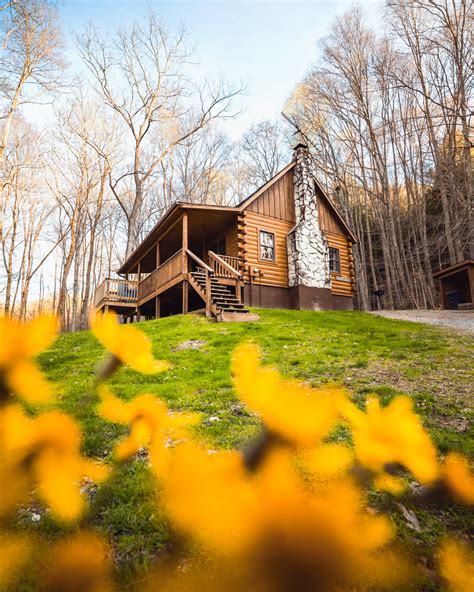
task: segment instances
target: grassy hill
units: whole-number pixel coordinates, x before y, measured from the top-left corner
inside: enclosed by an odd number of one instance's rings
[[[355,400],[362,402],[368,392],[378,393],[384,404],[400,392],[409,393],[440,451],[457,450],[474,455],[474,433],[468,431],[472,414],[472,338],[459,336],[428,326],[379,318],[368,314],[353,312],[314,312],[262,310],[260,323],[216,324],[196,315],[180,316],[142,323],[139,327],[151,337],[155,357],[169,360],[173,367],[167,372],[153,376],[145,376],[126,368],[119,371],[110,382],[111,389],[126,401],[141,393],[153,393],[165,400],[172,409],[199,411],[205,420],[196,429],[199,437],[210,449],[241,447],[259,430],[258,419],[244,409],[235,397],[230,370],[230,353],[241,340],[253,340],[262,347],[265,362],[275,365],[285,374],[316,386],[329,383],[343,385],[351,391]],[[132,577],[135,566],[146,564],[170,543],[170,535],[166,522],[160,516],[145,458],[138,456],[122,466],[117,476],[99,489],[90,489],[91,511],[86,520],[113,541],[117,561],[125,579]],[[60,396],[55,406],[68,412],[82,424],[85,436],[84,451],[89,456],[107,459],[124,429],[101,420],[94,412],[98,397],[91,389],[96,365],[104,350],[89,332],[62,335],[51,348],[40,356],[40,365],[52,381],[59,385]],[[473,518],[464,510],[453,508],[448,515],[418,515],[422,532],[410,531],[394,501],[381,494],[374,494],[374,504],[393,505],[393,518],[401,528],[400,536],[408,538],[419,552],[431,544],[434,533],[442,532],[448,526],[458,532],[464,532]],[[19,518],[24,527],[53,537],[59,528],[40,508],[31,508]],[[189,340],[203,340],[201,349],[179,349],[180,344]],[[36,523],[31,520],[32,510],[43,515]]]

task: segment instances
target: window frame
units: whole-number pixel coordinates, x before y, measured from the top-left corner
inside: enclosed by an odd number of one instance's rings
[[[331,273],[341,274],[341,266],[340,249],[335,247],[329,247],[329,269]],[[333,269],[332,270],[331,265],[335,261],[337,265],[337,269]],[[335,252],[337,255],[335,259],[331,257],[331,252]]]
[[[277,263],[276,246],[276,233],[263,228],[258,228],[258,260],[268,263]],[[261,237],[262,233],[272,236],[273,240],[273,258],[262,257],[261,247],[262,247]]]

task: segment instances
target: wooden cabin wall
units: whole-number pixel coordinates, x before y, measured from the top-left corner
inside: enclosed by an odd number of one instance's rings
[[[226,255],[237,257],[239,256],[238,239],[238,235],[237,222],[231,227],[230,227],[226,233]]]
[[[325,233],[330,233],[345,236],[347,235],[347,231],[338,219],[332,208],[322,194],[319,194],[317,200],[320,229]]]
[[[288,288],[287,235],[294,226],[295,222],[293,172],[292,168],[274,182],[271,186],[261,193],[245,208],[239,218],[238,246],[239,250],[238,254],[244,262],[245,281],[250,281],[249,273],[251,268],[257,268],[263,272],[262,278],[253,280],[258,284]],[[275,250],[276,258],[275,262],[260,260],[259,255],[259,230],[271,232],[275,234]]]
[[[294,226],[293,222],[272,218],[250,211],[244,211],[241,217],[239,227],[239,255],[245,263],[245,281],[249,281],[250,268],[257,268],[264,273],[260,280],[254,280],[257,284],[282,287],[288,287],[287,235]],[[276,259],[275,263],[259,259],[259,230],[267,231],[275,234],[275,247]]]
[[[325,231],[325,235],[327,239],[329,247],[338,249],[340,257],[340,273],[331,272],[331,293],[335,295],[346,296],[353,296],[354,292],[355,280],[354,267],[352,253],[352,246],[350,241],[346,236]],[[337,279],[338,276],[350,279],[350,283]]]
[[[246,207],[245,211],[263,215],[277,219],[295,223],[294,193],[293,176],[293,170],[290,170],[277,180],[273,184]]]

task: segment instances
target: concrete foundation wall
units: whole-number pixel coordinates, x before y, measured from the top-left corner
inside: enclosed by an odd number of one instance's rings
[[[245,285],[243,291],[243,295],[244,303],[249,306],[265,308],[277,308],[303,310],[353,310],[353,298],[349,297],[333,295],[330,289],[304,286],[300,285],[289,288],[281,288],[254,284],[253,286]]]

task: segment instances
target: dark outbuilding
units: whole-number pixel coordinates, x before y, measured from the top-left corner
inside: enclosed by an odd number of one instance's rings
[[[433,274],[434,279],[437,281],[442,301],[443,308],[448,309],[467,309],[474,308],[474,260],[470,259],[441,270]]]

